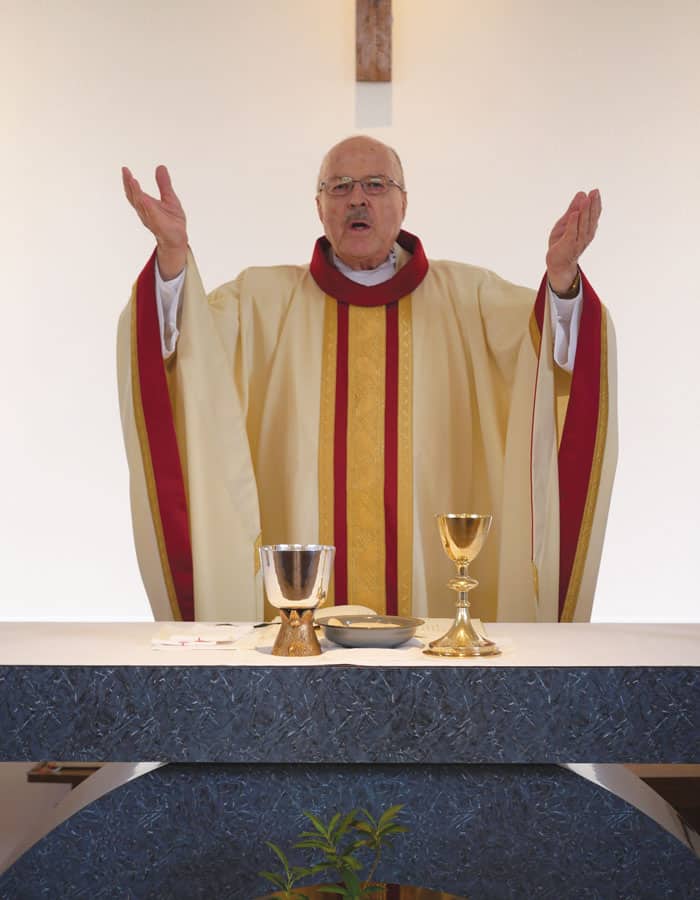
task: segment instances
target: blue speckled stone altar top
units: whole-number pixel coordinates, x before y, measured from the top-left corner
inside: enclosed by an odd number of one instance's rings
[[[96,625],[62,624],[4,624],[0,641],[0,760],[58,758],[76,760],[280,763],[423,763],[695,762],[699,760],[700,626],[604,625],[490,625],[488,631],[510,647],[502,656],[485,660],[447,661],[421,655],[419,650],[387,651],[386,664],[366,665],[357,650],[308,661],[279,660],[259,651],[153,651],[149,640],[161,626],[152,623]]]
[[[648,900],[700,897],[700,863],[692,847],[606,785],[554,762],[691,762],[699,759],[700,626],[492,625],[488,632],[505,647],[502,657],[454,662],[423,656],[416,646],[369,656],[345,649],[306,661],[279,660],[262,651],[151,650],[150,640],[161,625],[7,625],[0,629],[0,759],[63,759],[172,761],[101,795],[96,782],[94,798],[35,844],[0,879],[0,897],[111,897],[250,900],[266,891],[260,871],[271,866],[268,838],[288,847],[303,825],[303,809],[327,819],[336,811],[359,806],[380,810],[401,802],[409,830],[393,855],[384,859],[376,875],[384,880],[423,885],[482,900],[631,897]],[[110,765],[91,777],[110,776]]]

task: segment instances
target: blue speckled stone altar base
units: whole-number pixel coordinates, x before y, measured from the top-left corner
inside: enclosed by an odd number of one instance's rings
[[[363,805],[376,813],[394,803],[404,803],[409,833],[401,835],[376,874],[384,880],[441,889],[476,900],[609,898],[613,900],[687,900],[700,896],[700,863],[693,853],[632,806],[571,772],[556,766],[365,765],[169,765],[138,778],[82,810],[32,848],[0,880],[0,897],[15,900],[46,898],[141,898],[250,900],[269,889],[257,873],[276,864],[262,837],[288,847],[306,823],[302,809],[327,817],[336,811]]]
[[[278,665],[250,656],[156,656],[149,648],[154,626],[15,627],[0,637],[4,664],[0,669],[0,760],[48,759],[170,762],[88,804],[36,844],[0,880],[1,900],[85,898],[253,898],[267,889],[256,873],[274,862],[263,842],[265,838],[287,845],[304,825],[304,808],[324,815],[364,804],[374,812],[404,802],[410,831],[377,875],[384,880],[439,889],[471,898],[511,898],[648,900],[700,898],[700,864],[690,848],[616,795],[553,763],[700,761],[698,629],[686,636],[670,626],[663,635],[643,627],[607,630],[599,626],[512,626],[520,645],[502,665],[485,662],[450,667],[442,661],[404,665]]]
[[[55,758],[68,760],[208,762],[354,763],[450,763],[697,762],[699,758],[698,698],[700,694],[700,667],[489,667],[485,666],[418,668],[337,666],[320,667],[116,666],[37,666],[0,666],[0,760]]]

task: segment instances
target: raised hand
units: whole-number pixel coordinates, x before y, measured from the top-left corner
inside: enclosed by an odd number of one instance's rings
[[[602,207],[600,193],[597,189],[589,193],[579,192],[575,195],[564,215],[558,220],[551,231],[546,259],[548,279],[553,290],[559,294],[565,294],[576,279],[579,258],[595,235]]]
[[[156,168],[155,175],[160,195],[160,200],[143,192],[137,180],[128,168],[122,167],[122,177],[125,194],[130,204],[136,211],[141,221],[153,234],[156,240],[158,265],[162,277],[167,281],[181,273],[186,263],[188,241],[186,227],[186,217],[181,204],[173,189],[169,173],[165,166],[161,165]]]

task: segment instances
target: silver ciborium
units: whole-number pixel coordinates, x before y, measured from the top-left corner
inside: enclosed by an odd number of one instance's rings
[[[259,550],[266,593],[270,604],[280,610],[281,626],[272,651],[273,655],[284,656],[306,656],[319,655],[321,650],[314,628],[314,610],[326,601],[335,550],[334,546],[291,544],[263,545]]]
[[[460,514],[440,514],[436,516],[444,552],[456,565],[457,577],[451,579],[446,586],[457,592],[456,613],[454,621],[447,633],[440,638],[431,642],[424,652],[432,655],[452,657],[484,656],[497,654],[501,652],[496,644],[477,633],[470,618],[468,594],[478,585],[478,581],[467,574],[469,565],[478,555],[487,537],[492,521],[492,515]]]

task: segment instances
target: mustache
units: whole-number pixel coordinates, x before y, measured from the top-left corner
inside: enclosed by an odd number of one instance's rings
[[[364,207],[358,207],[351,210],[347,213],[345,221],[347,225],[357,221],[369,221],[369,215],[368,210]]]

